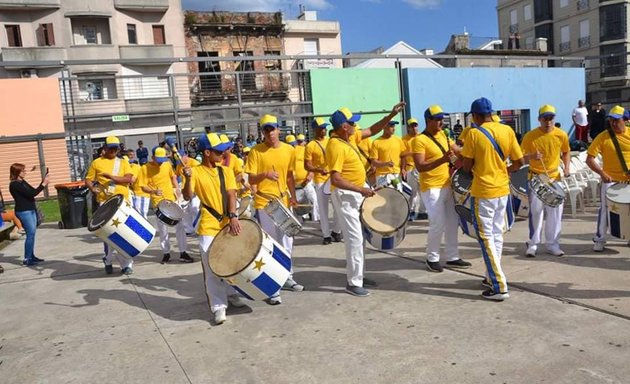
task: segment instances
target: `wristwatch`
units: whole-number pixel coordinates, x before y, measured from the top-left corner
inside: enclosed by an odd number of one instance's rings
[[[228,213],[228,218],[231,219],[236,218],[239,216],[235,213],[233,212],[229,212],[231,213]]]

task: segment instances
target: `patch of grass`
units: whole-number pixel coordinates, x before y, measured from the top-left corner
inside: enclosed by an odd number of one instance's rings
[[[52,222],[56,223],[62,219],[60,214],[58,201],[56,197],[45,200],[41,200],[37,201],[37,205],[42,211],[44,215],[44,222],[47,223]],[[7,204],[6,207],[7,210],[13,210],[13,204]]]

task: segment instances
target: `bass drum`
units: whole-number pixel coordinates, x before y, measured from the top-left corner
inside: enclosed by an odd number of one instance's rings
[[[383,250],[389,250],[393,249],[399,245],[405,237],[406,233],[406,228],[409,211],[409,203],[406,197],[402,193],[395,189],[391,188],[384,188],[377,191],[375,195],[364,200],[360,209],[360,218],[362,223],[364,238],[370,245],[376,249]]]

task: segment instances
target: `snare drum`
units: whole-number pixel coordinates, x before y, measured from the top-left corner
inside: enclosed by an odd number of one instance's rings
[[[289,209],[285,207],[281,200],[277,198],[273,198],[263,209],[269,215],[276,225],[288,236],[294,236],[302,229],[302,225]]]
[[[293,212],[300,217],[312,212],[312,205],[308,198],[306,191],[306,188],[296,188],[296,199],[298,203],[298,206],[293,208]]]
[[[529,165],[525,165],[518,170],[510,175],[510,189],[512,196],[512,204],[513,212],[518,216],[527,218],[529,215],[529,200],[527,187],[528,185]]]
[[[557,207],[563,203],[565,198],[565,192],[558,184],[549,179],[548,175],[538,174],[532,177],[529,182],[529,186],[532,192],[542,201],[544,205],[551,207]]]
[[[245,197],[238,198],[236,203],[237,205],[237,214],[240,219],[246,219],[251,218],[251,209],[250,207],[252,200],[251,196],[243,196]]]
[[[237,237],[229,232],[229,226],[225,226],[215,237],[208,251],[208,261],[211,271],[218,277],[223,279],[244,297],[251,300],[263,300],[272,296],[279,291],[290,275],[291,265],[290,254],[279,244],[275,241],[255,222],[249,219],[240,220],[241,232]]]
[[[143,252],[149,245],[155,235],[155,228],[120,195],[114,195],[107,200],[97,209],[88,223],[88,230],[104,241],[123,255],[134,257]]]
[[[407,221],[409,212],[409,203],[406,197],[394,188],[384,188],[377,191],[374,196],[364,199],[360,209],[360,217],[362,224],[364,237],[367,242],[373,247],[380,250],[388,250],[393,249],[400,244],[405,237]]]
[[[461,168],[454,172],[451,178],[451,188],[456,205],[466,205],[470,194],[470,187],[471,187],[473,178],[472,173],[465,171]]]
[[[607,189],[606,196],[611,236],[626,240],[630,239],[630,184],[621,183],[617,183],[612,185]]]
[[[184,209],[180,205],[175,202],[168,200],[163,200],[159,202],[155,213],[157,218],[165,224],[169,226],[175,226],[181,221],[184,216]]]

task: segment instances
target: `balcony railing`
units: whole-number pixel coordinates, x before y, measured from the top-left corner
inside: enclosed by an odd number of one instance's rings
[[[571,49],[571,45],[570,42],[562,42],[564,43],[560,43],[559,47],[559,51],[562,52],[567,51]]]
[[[578,0],[577,3],[577,9],[578,11],[588,9],[589,7],[589,0]]]
[[[578,46],[579,48],[583,48],[590,47],[590,36],[586,36],[578,39]]]

